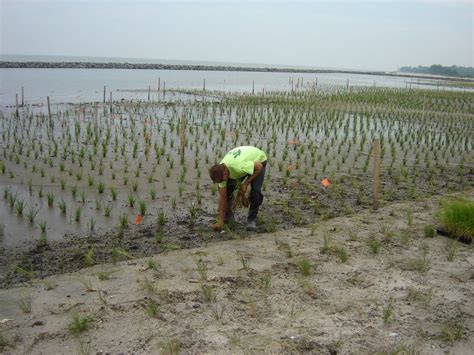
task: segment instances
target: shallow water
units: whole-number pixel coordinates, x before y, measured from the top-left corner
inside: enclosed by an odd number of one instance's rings
[[[216,90],[230,92],[290,91],[291,89],[299,91],[311,90],[315,87],[319,88],[355,86],[372,86],[398,88],[415,87],[438,89],[438,81],[423,80],[375,75],[343,74],[307,74],[259,72],[203,71],[179,70],[134,70],[112,69],[0,69],[1,85],[0,99],[4,105],[14,105],[16,93],[20,104],[22,99],[22,86],[24,90],[24,103],[33,104],[46,103],[46,96],[50,97],[51,103],[103,101],[104,91],[106,85],[106,101],[109,100],[111,91],[114,100],[125,99],[148,99],[148,87],[151,87],[151,100],[155,100],[163,95],[162,91],[158,93],[158,81],[160,81],[160,89],[203,89],[205,80],[205,89],[211,91]]]

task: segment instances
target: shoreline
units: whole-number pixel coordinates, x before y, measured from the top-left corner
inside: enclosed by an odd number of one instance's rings
[[[218,66],[206,65],[186,65],[164,64],[140,63],[120,63],[110,62],[106,63],[96,62],[46,62],[34,61],[26,62],[0,61],[0,68],[7,69],[103,69],[127,69],[132,70],[136,69],[143,70],[179,70],[202,71],[222,71],[255,72],[286,73],[319,74],[344,74],[367,75],[395,77],[418,79],[425,79],[445,81],[474,82],[474,79],[469,78],[447,77],[442,77],[426,75],[417,75],[376,71],[340,70],[314,69],[281,68],[267,67]]]

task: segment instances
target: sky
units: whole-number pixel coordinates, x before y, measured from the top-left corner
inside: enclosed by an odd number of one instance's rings
[[[360,1],[356,0],[284,1],[228,1],[94,0],[0,0],[1,24],[1,54],[12,54],[117,57],[265,64],[365,70],[396,70],[401,66],[411,66],[439,64],[444,65],[473,66],[474,51],[473,44],[474,0],[398,0]]]

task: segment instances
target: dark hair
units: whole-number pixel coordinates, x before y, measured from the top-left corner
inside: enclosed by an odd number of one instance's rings
[[[225,169],[225,165],[223,164],[218,164],[220,165],[215,165],[210,168],[209,171],[210,177],[214,182],[219,183],[223,181],[224,173]]]

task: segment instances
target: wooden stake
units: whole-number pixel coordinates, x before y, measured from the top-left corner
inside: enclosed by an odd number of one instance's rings
[[[203,89],[204,93],[206,90],[206,86],[205,79],[203,79]]]
[[[185,120],[184,116],[182,116],[180,122],[180,143],[181,153],[181,157],[184,158],[185,146]]]
[[[110,92],[110,114],[114,113],[113,112],[113,105],[112,96],[112,92]]]
[[[18,94],[14,94],[16,95],[16,110],[15,114],[16,112],[16,116],[18,119],[19,115],[18,100]]]
[[[25,106],[24,105],[24,88],[22,85],[21,90],[22,94],[21,99],[22,97],[21,102],[21,107]]]
[[[51,113],[50,100],[49,96],[47,96],[47,102],[48,114],[49,126],[51,129],[52,125],[52,117]]]
[[[379,191],[380,181],[379,177],[380,169],[380,141],[379,139],[375,139],[373,143],[373,159],[374,163],[373,170],[373,209],[376,210],[379,208]]]
[[[252,95],[254,95],[254,80],[252,83]]]
[[[148,91],[148,101],[150,101],[150,92],[151,88],[149,84]]]
[[[103,102],[105,105],[106,99],[106,87],[104,84],[103,98]]]
[[[160,91],[160,76],[158,79],[158,91]]]

